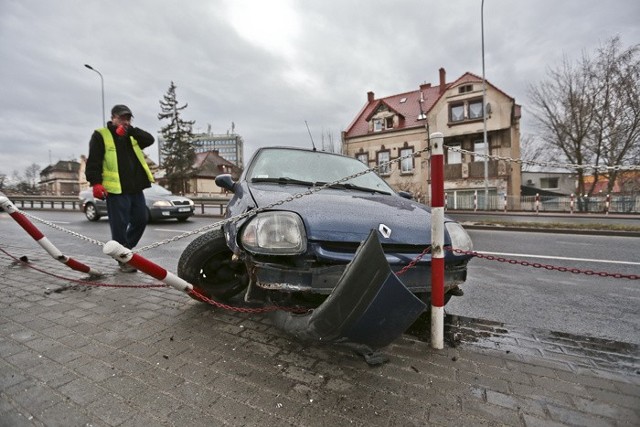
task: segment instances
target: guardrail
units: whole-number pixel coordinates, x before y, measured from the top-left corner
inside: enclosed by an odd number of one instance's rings
[[[49,196],[27,195],[8,195],[7,197],[12,201],[15,206],[22,210],[82,210],[82,201],[76,196]],[[224,216],[226,212],[226,206],[229,200],[228,198],[220,197],[189,197],[195,202],[195,214],[206,216]]]

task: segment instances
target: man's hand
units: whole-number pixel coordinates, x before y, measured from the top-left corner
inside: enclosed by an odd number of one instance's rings
[[[103,200],[106,199],[106,198],[108,194],[106,190],[103,186],[102,184],[96,184],[92,186],[93,192],[93,197],[97,199]]]

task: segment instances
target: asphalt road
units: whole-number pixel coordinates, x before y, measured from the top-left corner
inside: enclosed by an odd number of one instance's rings
[[[470,264],[468,281],[463,285],[465,296],[453,299],[446,307],[447,313],[500,322],[518,327],[529,327],[640,344],[640,280],[607,278],[592,275],[553,271],[475,258]],[[640,261],[637,254],[639,238],[485,230],[469,230],[477,251],[516,260],[590,271],[640,275]],[[29,213],[59,226],[90,238],[105,241],[109,238],[108,222],[104,219],[96,223],[89,223],[80,212],[30,211]],[[35,221],[36,226],[64,253],[81,260],[83,255],[102,256],[101,247],[67,233]],[[183,224],[172,221],[150,224],[139,247],[166,240],[215,222],[215,218],[197,217]],[[147,257],[171,271],[175,271],[179,257],[186,245],[196,236],[192,236],[157,247],[143,253]],[[0,244],[38,246],[6,213],[0,213]]]

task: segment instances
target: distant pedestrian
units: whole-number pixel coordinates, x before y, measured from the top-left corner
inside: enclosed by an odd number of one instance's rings
[[[87,180],[93,188],[93,198],[106,200],[112,239],[130,249],[134,248],[142,237],[148,221],[146,205],[143,190],[149,187],[154,180],[141,150],[154,144],[154,137],[149,133],[131,125],[133,114],[126,105],[115,105],[111,111],[111,118],[106,127],[95,130],[91,137],[85,175]],[[135,268],[120,262],[120,270],[124,272],[136,272]]]

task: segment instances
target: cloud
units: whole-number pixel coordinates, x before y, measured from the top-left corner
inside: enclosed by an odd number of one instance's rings
[[[0,0],[0,81],[0,173],[22,172],[34,162],[42,166],[87,153],[90,135],[102,122],[100,76],[83,66],[89,63],[103,74],[106,115],[114,103],[126,103],[134,110],[136,125],[156,134],[164,123],[158,122],[159,103],[172,81],[176,84],[179,103],[189,103],[183,118],[196,121],[196,129],[225,133],[234,121],[236,131],[244,137],[246,155],[265,145],[310,146],[306,120],[317,143],[321,133],[330,132],[335,140],[363,106],[368,90],[380,97],[413,90],[422,82],[438,83],[438,68],[445,67],[449,81],[467,71],[482,74],[480,0],[423,1],[417,0],[350,2],[333,0],[315,1],[202,0],[178,3],[165,0],[113,0],[109,2],[62,0],[56,2]],[[640,3],[634,0],[620,0],[615,7],[596,0],[516,2],[509,0],[486,0],[484,7],[486,77],[524,106],[523,132],[533,131],[527,111],[527,86],[543,79],[547,68],[556,65],[564,55],[574,59],[618,33],[626,46],[640,41]],[[157,147],[148,151],[157,160]]]

